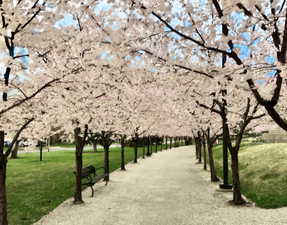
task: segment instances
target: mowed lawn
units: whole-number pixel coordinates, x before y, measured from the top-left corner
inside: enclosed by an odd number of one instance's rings
[[[239,155],[241,184],[242,192],[247,198],[256,203],[257,206],[265,208],[272,208],[287,207],[287,144],[283,143],[269,144],[255,144],[244,142],[240,150]],[[214,148],[214,153],[218,175],[222,176],[222,146],[219,145]],[[231,182],[231,171],[229,172],[230,177],[229,181]],[[229,169],[230,167],[230,156],[229,158]]]
[[[64,150],[66,151],[43,152],[43,162],[39,162],[39,153],[27,153],[19,154],[20,158],[18,159],[9,160],[8,164],[7,179],[8,211],[8,218],[11,225],[28,225],[34,223],[57,206],[68,198],[73,196],[74,188],[74,156],[75,152],[70,150]],[[96,153],[90,151],[84,152],[83,157],[84,166],[91,165],[98,167],[103,166],[103,158],[104,156],[102,148]],[[112,171],[120,167],[120,148],[112,148],[110,151],[110,167]],[[132,161],[134,154],[133,148],[126,148],[126,162]],[[142,149],[140,148],[137,156],[142,157]]]

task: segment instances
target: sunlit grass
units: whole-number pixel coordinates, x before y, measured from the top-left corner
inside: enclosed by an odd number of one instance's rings
[[[254,145],[249,142],[245,142],[242,146],[239,153],[241,183],[241,185],[243,194],[249,199],[255,202],[257,206],[267,208],[275,208],[287,206],[287,144],[280,143],[268,144],[260,144]],[[222,175],[222,147],[219,145],[214,148],[214,153],[218,175]],[[230,177],[230,183],[231,181],[231,176]],[[231,175],[231,172],[228,174]]]

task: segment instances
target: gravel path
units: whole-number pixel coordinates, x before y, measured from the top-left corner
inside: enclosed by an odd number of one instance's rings
[[[137,164],[127,164],[127,172],[117,171],[111,174],[111,181],[106,187],[102,182],[96,185],[95,198],[89,198],[90,190],[84,191],[83,195],[85,201],[84,205],[76,206],[72,205],[72,199],[69,199],[48,215],[44,217],[34,225],[151,225],[265,225],[287,225],[287,208],[265,210],[253,206],[245,207],[236,207],[228,205],[227,201],[231,199],[231,193],[218,192],[217,189],[218,184],[211,184],[209,181],[209,174],[202,170],[202,165],[195,164],[193,147],[188,146],[162,152],[158,154],[154,154],[150,159],[142,160]]]

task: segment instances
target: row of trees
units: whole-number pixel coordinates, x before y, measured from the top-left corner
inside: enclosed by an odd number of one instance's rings
[[[76,142],[75,161],[76,179],[74,203],[82,203],[81,188],[82,155],[84,146],[89,135],[96,134],[99,142],[105,148],[105,172],[109,174],[108,157],[110,144],[120,136],[122,141],[126,138],[137,141],[138,137],[155,135],[166,136],[177,136],[182,135],[174,130],[176,119],[172,123],[164,119],[168,116],[173,116],[174,103],[164,95],[169,95],[163,84],[164,80],[158,72],[152,73],[148,70],[132,62],[134,59],[122,59],[116,54],[107,55],[112,46],[106,44],[106,40],[111,36],[98,23],[91,9],[80,6],[75,8],[71,6],[45,2],[42,6],[37,0],[32,5],[30,1],[19,1],[16,5],[12,3],[0,3],[3,10],[3,21],[17,12],[17,20],[11,20],[15,29],[22,24],[27,23],[18,39],[13,39],[13,28],[3,32],[3,37],[10,39],[10,43],[4,42],[7,49],[3,49],[3,53],[7,59],[7,66],[11,67],[11,74],[5,74],[2,85],[3,97],[4,101],[1,105],[0,172],[0,225],[7,225],[6,172],[8,159],[14,146],[21,136],[37,142],[57,133],[64,134],[65,138]],[[61,29],[54,27],[54,23],[58,20],[61,13],[68,13],[72,8],[75,24]],[[12,46],[28,53],[23,55],[11,56],[9,49]],[[8,149],[4,149],[5,134],[14,137]],[[31,8],[26,13],[22,11],[28,6]],[[135,162],[136,158],[137,150],[135,150]],[[110,57],[116,58],[111,61]],[[147,150],[148,155],[152,154]]]
[[[146,60],[153,58],[160,70],[168,71],[178,80],[183,90],[181,97],[177,93],[176,98],[181,98],[184,103],[182,106],[193,115],[192,119],[198,128],[193,127],[194,136],[199,140],[206,136],[211,130],[211,137],[216,137],[219,129],[222,134],[224,156],[228,149],[231,156],[231,164],[233,180],[233,204],[244,204],[240,189],[240,181],[238,167],[238,153],[243,135],[247,129],[255,128],[259,130],[275,125],[268,118],[272,119],[277,125],[286,130],[286,121],[284,117],[286,110],[284,106],[286,83],[287,17],[286,1],[275,1],[271,0],[251,2],[239,1],[235,2],[221,1],[216,0],[188,2],[181,0],[175,1],[151,1],[131,0],[129,6],[117,6],[124,10],[134,10],[138,13],[126,21],[129,32],[139,36],[133,38],[134,42],[130,44],[128,50],[134,54],[139,55]],[[141,26],[145,28],[142,33],[133,31],[138,30]],[[260,120],[266,113],[271,117]],[[235,136],[235,141],[231,140],[231,135]],[[199,148],[202,143],[198,142]]]
[[[67,139],[73,139],[76,143],[76,157],[77,183],[79,187],[82,163],[81,158],[85,141],[89,133],[98,133],[101,138],[101,143],[107,151],[115,134],[136,140],[142,136],[192,136],[196,139],[197,146],[207,143],[212,180],[216,180],[212,157],[212,146],[219,136],[223,137],[224,154],[230,153],[232,162],[233,188],[233,204],[243,204],[240,188],[240,182],[238,166],[238,153],[244,132],[248,129],[265,129],[274,125],[267,118],[270,118],[283,129],[287,130],[284,105],[286,85],[287,11],[285,1],[264,0],[253,2],[233,2],[213,0],[199,1],[132,0],[124,2],[88,1],[83,2],[71,1],[41,1],[23,0],[16,2],[0,1],[2,21],[1,36],[1,64],[3,75],[0,85],[3,98],[0,110],[1,127],[0,138],[0,225],[7,225],[7,217],[5,184],[7,160],[20,135],[37,141],[59,132],[63,133]],[[3,149],[5,133],[13,134],[14,138],[8,150]],[[58,28],[57,24],[67,15],[73,18],[65,26]],[[262,120],[266,113],[270,115]],[[235,142],[230,138],[235,135]]]

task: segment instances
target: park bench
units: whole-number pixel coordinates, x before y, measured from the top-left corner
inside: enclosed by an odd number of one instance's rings
[[[91,188],[92,192],[91,198],[92,197],[94,196],[94,192],[93,185],[100,180],[105,178],[106,176],[106,174],[102,174],[98,175],[97,172],[99,170],[104,169],[104,167],[100,167],[96,168],[94,166],[90,165],[82,169],[82,173],[81,176],[82,182],[82,186],[89,186]],[[73,173],[76,175],[76,172]],[[106,184],[107,186],[107,182],[106,180]]]

